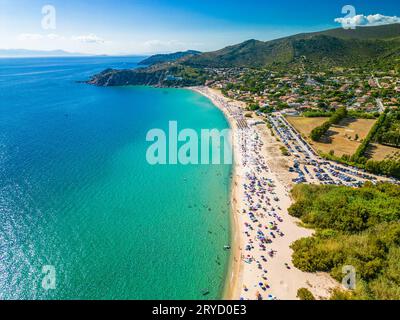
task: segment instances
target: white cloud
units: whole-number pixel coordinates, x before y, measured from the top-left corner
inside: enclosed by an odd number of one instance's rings
[[[18,40],[25,41],[34,40],[34,41],[38,40],[42,40],[44,37],[43,35],[39,34],[32,34],[24,33],[26,34],[21,34],[18,36]]]
[[[47,40],[45,39],[52,40],[60,40],[65,38],[61,36],[56,34],[37,34],[23,33],[25,34],[21,34],[16,38],[21,41],[32,41]]]
[[[179,41],[173,40],[168,41],[156,40],[149,40],[144,43],[144,46],[149,48],[160,47],[170,47],[183,46],[184,44],[184,43]]]
[[[385,16],[381,14],[376,14],[372,15],[367,15],[369,16],[361,15],[356,15],[353,17],[341,18],[337,18],[333,21],[343,24],[341,25],[354,26],[373,26],[391,24],[396,23],[400,23],[400,18],[396,16]]]
[[[64,39],[64,37],[56,34],[48,34],[47,37],[47,39],[54,40],[59,40]]]
[[[173,51],[184,50],[193,49],[198,47],[202,45],[202,43],[188,42],[184,42],[176,40],[170,40],[166,41],[160,40],[150,40],[143,43],[144,50],[147,52],[151,52],[156,51],[156,52],[167,51]]]
[[[52,33],[53,34],[41,34],[23,33],[25,34],[20,34],[17,38],[18,40],[23,41],[33,41],[56,40],[63,40],[76,41],[82,43],[91,44],[95,43],[98,44],[102,44],[106,42],[105,40],[99,37],[94,34],[83,35],[77,36],[73,36],[69,38],[56,34]]]
[[[105,40],[102,38],[94,34],[87,34],[89,35],[74,36],[73,35],[72,40],[77,41],[84,43],[97,44],[101,44],[105,43]]]

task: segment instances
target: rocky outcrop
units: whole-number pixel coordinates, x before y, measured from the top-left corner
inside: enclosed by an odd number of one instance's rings
[[[108,69],[94,76],[88,81],[85,83],[98,86],[116,86],[139,85],[166,87],[178,87],[202,85],[205,81],[205,77],[204,74],[192,68],[179,65],[180,64],[171,64],[167,63],[144,68],[125,70]]]
[[[162,69],[156,70],[144,69],[122,70],[108,69],[92,77],[87,83],[98,86],[116,86],[137,85],[162,86],[167,74],[167,71]]]

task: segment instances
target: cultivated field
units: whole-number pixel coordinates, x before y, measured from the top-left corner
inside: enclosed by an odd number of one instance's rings
[[[345,154],[350,155],[354,154],[361,142],[367,135],[369,131],[370,131],[376,120],[366,119],[351,119],[349,118],[342,120],[340,124],[332,126],[324,138],[322,142],[313,142],[309,137],[311,131],[317,126],[328,120],[328,118],[316,118],[294,117],[287,117],[287,119],[303,136],[307,137],[308,142],[312,145],[315,150],[325,153],[329,153],[332,149],[337,157]],[[358,136],[358,140],[356,140],[357,134]]]
[[[308,117],[302,117],[288,116],[286,118],[291,125],[295,127],[297,131],[305,137],[308,138],[312,130],[316,127],[321,125],[329,119],[330,118],[324,117],[314,117],[316,118]]]
[[[367,152],[369,158],[380,161],[383,160],[390,160],[388,159],[395,160],[400,160],[400,149],[392,147],[379,144],[371,144]]]

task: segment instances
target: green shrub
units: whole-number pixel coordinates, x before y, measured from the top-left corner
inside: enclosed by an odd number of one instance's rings
[[[286,147],[282,146],[281,145],[280,149],[283,156],[288,156],[290,155],[288,149]]]
[[[301,270],[308,272],[328,272],[340,283],[343,277],[342,268],[347,264],[355,267],[357,280],[356,290],[349,292],[337,291],[333,293],[332,299],[400,299],[400,186],[387,183],[375,184],[367,183],[363,187],[356,189],[350,187],[338,186],[296,185],[291,192],[295,202],[289,209],[290,214],[301,219],[303,223],[318,230],[314,236],[297,240],[291,246],[294,252],[292,257],[294,265]]]
[[[346,291],[339,289],[334,289],[331,295],[330,300],[354,300],[354,296],[353,296],[352,292],[348,291]]]
[[[311,292],[308,289],[304,288],[300,288],[297,292],[297,298],[299,298],[301,300],[315,300],[315,298]]]

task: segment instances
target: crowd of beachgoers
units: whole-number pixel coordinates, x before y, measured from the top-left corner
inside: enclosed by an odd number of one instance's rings
[[[232,246],[232,251],[235,261],[240,265],[238,269],[231,272],[235,284],[228,295],[229,298],[245,300],[261,300],[292,299],[296,298],[297,289],[309,282],[322,280],[307,276],[291,264],[291,253],[290,244],[297,239],[306,236],[310,236],[312,231],[298,227],[295,218],[289,216],[287,210],[291,203],[288,188],[277,177],[268,164],[265,157],[265,143],[260,134],[260,128],[267,129],[266,124],[245,116],[245,110],[238,103],[232,102],[215,92],[205,87],[194,89],[207,96],[224,112],[231,125],[233,133],[233,142],[235,153],[235,166],[233,184],[233,212],[239,239],[238,243]]]
[[[241,299],[248,299],[255,298],[259,300],[268,299],[276,299],[275,296],[269,293],[270,286],[268,276],[268,269],[266,263],[275,256],[276,252],[272,247],[274,240],[278,237],[284,237],[285,234],[280,230],[280,225],[283,221],[282,215],[282,208],[279,206],[280,200],[275,190],[275,181],[271,178],[268,166],[262,154],[263,143],[260,138],[256,130],[250,128],[247,130],[237,132],[242,156],[241,160],[245,173],[245,183],[241,184],[244,190],[244,196],[241,200],[245,207],[240,214],[247,216],[248,221],[243,222],[243,230],[245,241],[245,247],[242,249],[241,260],[245,263],[252,266],[253,279],[258,278],[258,283],[244,283],[242,292]],[[289,264],[286,262],[285,267],[290,269]]]

